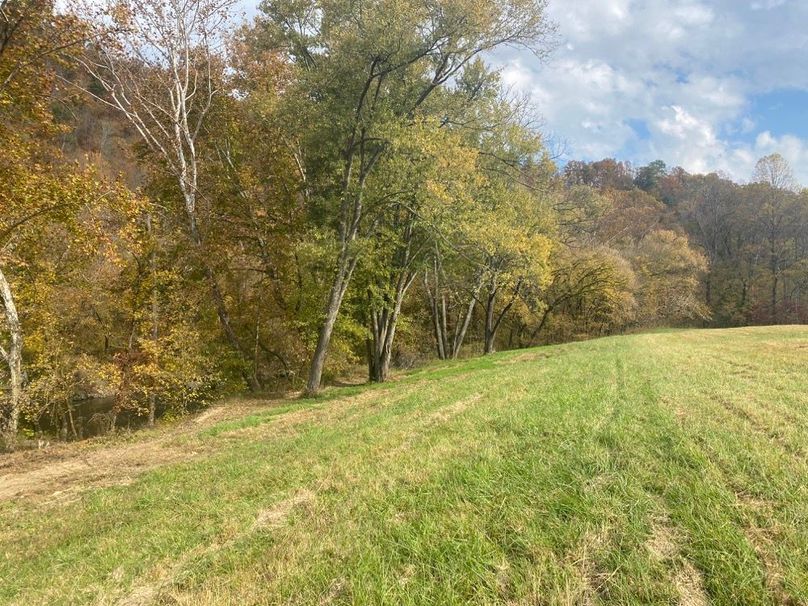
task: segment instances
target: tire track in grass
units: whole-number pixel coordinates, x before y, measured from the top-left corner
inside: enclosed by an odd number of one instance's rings
[[[192,563],[213,557],[248,537],[252,533],[270,530],[281,526],[294,510],[312,503],[317,496],[311,491],[304,489],[297,492],[291,497],[280,500],[271,507],[261,511],[252,526],[220,543],[215,541],[206,545],[201,545],[184,553],[170,565],[156,567],[156,578],[148,581],[138,581],[120,598],[115,601],[115,606],[147,606],[157,603],[167,596],[184,572]]]
[[[775,604],[794,605],[801,603],[786,587],[787,574],[776,552],[775,546],[795,534],[786,532],[781,526],[779,508],[768,495],[763,499],[750,493],[745,485],[739,482],[726,463],[726,457],[719,457],[714,448],[707,443],[703,443],[703,450],[721,476],[721,481],[735,497],[740,518],[740,526],[748,543],[753,549],[759,563],[768,592]]]
[[[746,540],[741,520],[734,514],[731,504],[735,498],[732,492],[720,481],[712,464],[694,451],[694,444],[668,442],[667,449],[669,453],[664,476],[652,481],[652,488],[663,500],[673,522],[684,529],[688,540],[683,546],[683,557],[701,574],[708,599],[727,604],[766,604],[763,576],[753,551]],[[684,563],[686,576],[693,578],[692,571],[688,572]]]
[[[630,419],[626,427],[641,427],[649,435],[643,435],[644,440],[639,444],[640,448],[632,448],[630,452],[640,460],[628,460],[630,477],[640,481],[655,505],[647,520],[648,532],[641,546],[653,562],[664,569],[670,585],[680,606],[700,606],[710,604],[710,597],[705,586],[705,578],[697,560],[691,560],[683,549],[688,532],[680,525],[675,524],[663,498],[655,486],[648,492],[648,483],[642,477],[661,463],[655,455],[653,434],[657,431],[662,432],[668,419],[660,407],[660,400],[653,381],[642,373],[631,352],[621,365],[623,379],[620,386],[623,404],[620,408],[621,413]],[[674,470],[667,468],[664,473],[667,477],[676,475]],[[651,457],[647,462],[641,462],[643,457]],[[654,359],[643,356],[645,360]],[[662,361],[656,358],[655,363]]]
[[[763,574],[753,550],[745,539],[741,521],[731,506],[735,499],[733,492],[725,486],[716,468],[687,430],[690,424],[677,409],[676,402],[687,397],[680,407],[688,416],[699,402],[686,396],[680,387],[695,390],[700,389],[700,383],[694,380],[692,364],[678,367],[678,356],[670,355],[667,347],[655,347],[654,339],[649,339],[658,356],[650,356],[639,348],[631,353],[633,371],[643,378],[647,400],[651,403],[644,425],[652,459],[643,465],[638,465],[636,473],[645,479],[648,492],[660,498],[671,520],[687,540],[682,545],[682,574],[693,579],[693,569],[701,575],[703,588],[709,603],[728,604],[768,604],[768,594],[763,582]],[[697,345],[693,344],[687,352],[689,361],[700,356]],[[667,341],[668,346],[675,347],[674,343]]]
[[[785,419],[788,424],[801,432],[800,438],[804,440],[808,435],[808,400],[797,402],[788,400],[801,399],[798,392],[794,393],[792,376],[794,366],[803,363],[796,358],[792,361],[785,362],[782,357],[768,356],[763,360],[753,363],[736,360],[742,356],[750,354],[738,347],[728,351],[726,349],[714,350],[713,354],[705,357],[709,362],[709,367],[717,382],[723,382],[733,390],[753,394],[750,403],[776,417]],[[794,353],[793,344],[789,349],[781,348],[780,354]],[[787,398],[779,396],[771,391],[789,395]],[[800,403],[804,409],[804,414],[799,414]],[[803,378],[805,373],[799,373],[798,377]],[[725,381],[729,377],[733,377],[731,382]]]
[[[700,570],[682,554],[682,545],[685,541],[681,529],[675,527],[667,514],[661,516],[652,523],[649,536],[645,546],[653,558],[673,571],[673,583],[678,594],[678,605],[683,606],[706,606],[710,603],[709,598],[704,586],[704,579]]]
[[[341,429],[338,425],[337,427],[331,428],[331,432],[336,431],[338,434]],[[310,431],[315,431],[318,429],[315,427],[308,427],[309,432]],[[405,427],[401,428],[404,431],[411,431],[411,428]],[[164,564],[158,563],[157,562],[156,566],[158,569]],[[446,451],[446,456],[450,456],[452,454],[450,451]],[[234,448],[238,445],[232,445],[232,444],[228,447],[233,448]],[[434,456],[438,454],[437,452],[433,452],[431,456]],[[345,439],[349,439],[349,438],[346,434]],[[218,453],[221,455],[224,453]],[[361,453],[359,456],[363,456]],[[191,558],[193,560],[197,558]],[[211,554],[213,553],[212,551]]]
[[[508,365],[489,362],[451,383],[446,376],[400,399],[351,408],[334,418],[318,414],[297,426],[294,435],[272,433],[272,422],[228,440],[216,461],[198,462],[166,477],[171,483],[187,483],[182,492],[156,493],[148,475],[138,487],[141,497],[130,503],[130,489],[110,492],[102,505],[138,529],[139,539],[110,526],[89,540],[88,551],[116,541],[117,551],[92,564],[102,568],[128,548],[145,555],[144,541],[163,551],[163,559],[150,559],[131,587],[174,558],[190,553],[167,586],[161,586],[155,599],[177,604],[358,603],[390,604],[509,603],[515,604],[584,603],[661,603],[770,604],[783,602],[764,585],[767,571],[745,530],[754,519],[724,476],[749,487],[743,464],[762,455],[765,439],[703,395],[704,387],[716,385],[720,372],[703,373],[692,361],[706,355],[702,337],[688,333],[594,342],[572,346],[564,360],[521,360]],[[131,569],[113,578],[75,567],[84,555],[70,552],[71,543],[84,537],[74,534],[52,544],[60,553],[61,574],[49,591],[33,586],[27,603],[88,600],[131,578]],[[205,537],[176,535],[181,548],[149,533],[188,515],[210,524],[217,550],[204,551]],[[40,523],[38,532],[49,534],[73,528],[66,522],[83,511],[77,504],[61,512],[63,524]],[[797,468],[788,466],[758,492],[782,489]],[[788,510],[765,510],[758,518],[787,520]],[[760,464],[773,468],[787,456],[778,449]],[[128,514],[142,500],[155,520]],[[751,455],[731,466],[728,459],[751,445]],[[670,346],[658,350],[659,343],[690,344],[686,355]],[[316,497],[298,504],[295,496],[306,487]],[[783,504],[799,513],[795,492]],[[79,515],[77,524],[98,520],[91,515]],[[794,570],[783,571],[788,583],[796,583]],[[70,584],[59,580],[75,572],[78,578]],[[210,474],[205,483],[195,483],[199,474]],[[678,406],[690,417],[674,416]],[[177,517],[163,516],[169,506]]]
[[[722,395],[716,394],[714,398],[729,415],[742,419],[748,427],[762,436],[765,436],[771,443],[790,455],[804,461],[808,458],[805,447],[793,444],[790,440],[786,439],[781,432],[777,429],[766,423],[757,415],[749,410],[745,407]]]
[[[757,372],[747,376],[739,377],[725,388],[735,393],[742,393],[743,397],[730,397],[717,393],[716,397],[722,400],[722,403],[735,409],[757,427],[765,430],[774,439],[784,446],[805,458],[806,451],[802,444],[808,443],[808,415],[799,415],[796,409],[802,405],[808,412],[808,399],[800,398],[799,392],[794,393],[793,385],[783,374],[784,368],[766,368],[745,364]],[[739,364],[732,357],[715,358],[713,363],[734,366]],[[799,399],[803,402],[788,401],[777,393],[788,393],[788,400]],[[716,376],[724,376],[721,370],[716,368]],[[763,381],[762,377],[768,377],[768,381]]]
[[[362,501],[366,507],[373,509],[383,504],[386,508],[398,500],[391,495],[403,491],[405,494],[411,490],[417,490],[420,494],[424,489],[424,482],[436,482],[434,473],[439,472],[439,478],[450,469],[466,469],[469,461],[476,461],[478,455],[461,442],[456,439],[458,433],[445,423],[438,428],[446,434],[444,443],[448,441],[456,451],[447,453],[446,457],[441,450],[439,458],[431,455],[426,461],[421,455],[423,451],[416,448],[409,449],[411,462],[418,464],[417,473],[413,480],[402,484],[396,483],[390,484],[390,488],[377,494],[374,498],[380,500],[376,506],[366,499]],[[511,411],[511,403],[508,398],[497,398],[495,394],[486,394],[486,406],[468,408],[460,418],[453,416],[452,422],[459,420],[462,427],[479,426],[479,417],[494,418],[500,416],[497,411]],[[523,385],[524,381],[520,378],[504,381],[494,381],[490,376],[481,380],[482,383],[493,384],[492,390],[502,393],[513,393],[513,384]],[[384,478],[394,465],[377,465],[375,467],[375,476]],[[437,480],[437,485],[442,487],[441,494],[446,493],[447,487],[455,483],[448,480]],[[407,586],[412,587],[419,575],[403,575],[408,578]],[[323,586],[313,592],[325,591],[328,584],[335,580],[325,578]],[[405,463],[396,471],[392,471],[392,476],[401,475],[401,469],[407,469],[411,466]],[[497,569],[495,576],[501,584],[505,576],[501,569]],[[406,519],[402,522],[406,525],[413,524],[412,520]],[[488,440],[486,448],[499,440]],[[525,394],[517,394],[516,399],[523,400]],[[200,587],[194,596],[205,590]],[[357,480],[366,474],[357,474]],[[341,501],[352,500],[342,496]],[[359,512],[354,512],[352,516],[357,516]],[[350,592],[350,585],[345,590]],[[429,413],[423,418],[429,418]],[[441,471],[447,465],[446,471]],[[474,490],[471,494],[478,494]],[[469,418],[469,414],[475,418]],[[183,601],[188,601],[190,597]]]
[[[750,495],[734,478],[722,463],[713,459],[716,468],[720,470],[724,483],[735,495],[743,522],[742,527],[746,540],[752,547],[760,565],[767,590],[775,603],[790,606],[799,604],[798,600],[790,594],[786,586],[786,574],[774,548],[776,544],[784,539],[782,529],[778,528],[778,515],[773,502]]]
[[[774,603],[790,605],[800,603],[786,588],[786,574],[772,547],[778,539],[778,514],[771,501],[760,501],[759,497],[752,497],[727,466],[727,456],[720,453],[713,444],[719,442],[724,446],[732,444],[746,452],[754,452],[743,446],[744,438],[755,440],[746,430],[750,430],[764,441],[768,454],[774,440],[784,454],[779,457],[798,454],[774,432],[747,410],[734,405],[725,397],[716,397],[705,392],[703,401],[717,404],[725,415],[723,419],[735,425],[731,434],[724,428],[713,426],[714,417],[706,417],[708,424],[692,437],[695,447],[701,450],[711,466],[719,475],[719,481],[734,497],[738,505],[739,518],[736,523],[743,533],[744,538],[756,556],[768,596]],[[681,427],[686,428],[680,415],[677,415]],[[782,500],[784,486],[777,491]],[[804,465],[800,465],[800,475],[804,476]],[[761,507],[766,509],[765,514],[760,514]]]
[[[404,423],[398,424],[396,430],[401,436],[393,440],[391,435],[386,436],[388,442],[400,442],[399,446],[390,446],[371,455],[358,450],[341,462],[343,467],[350,468],[359,462],[374,469],[375,474],[355,470],[351,478],[333,479],[320,478],[325,486],[317,486],[316,490],[328,489],[336,480],[341,491],[351,490],[351,485],[359,486],[369,477],[378,477],[382,489],[386,483],[386,479],[396,474],[384,473],[384,469],[399,469],[397,481],[414,482],[428,474],[430,468],[439,467],[446,461],[451,461],[461,456],[463,445],[452,442],[448,436],[441,445],[430,448],[430,458],[426,461],[421,457],[411,454],[419,445],[411,436],[419,436],[424,440],[430,439],[429,432],[451,420],[483,397],[486,391],[475,391],[472,385],[469,390],[464,391],[454,403],[442,405],[429,414],[407,415]],[[220,549],[206,551],[186,562],[184,567],[208,567],[218,558],[225,557],[227,549],[239,549],[240,543],[252,541],[253,537],[247,532],[227,541]],[[269,508],[266,515],[260,514],[254,528],[267,528],[261,521],[268,517],[274,520],[277,511],[285,512],[284,503],[292,503],[294,498],[282,500],[279,505]],[[160,592],[170,594],[174,592],[174,598],[182,601],[169,580],[161,585]],[[401,456],[417,458],[421,465],[401,464]],[[182,577],[182,568],[175,570],[174,576]]]

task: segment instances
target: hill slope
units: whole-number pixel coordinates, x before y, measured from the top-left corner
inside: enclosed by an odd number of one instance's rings
[[[60,472],[50,460],[22,461],[0,478],[0,602],[19,604],[190,604],[484,604],[808,604],[808,327],[649,333],[497,355],[489,358],[431,367],[388,385],[330,392],[323,399],[240,405],[179,426],[134,437],[129,444],[61,449]]]

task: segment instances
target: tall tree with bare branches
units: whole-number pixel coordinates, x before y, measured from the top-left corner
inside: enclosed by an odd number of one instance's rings
[[[87,89],[97,100],[118,109],[135,129],[151,152],[163,162],[171,174],[181,194],[188,233],[209,286],[211,296],[223,333],[229,344],[245,361],[248,353],[233,327],[225,298],[212,264],[205,256],[205,227],[200,219],[199,204],[205,197],[199,186],[204,158],[200,143],[206,122],[217,96],[226,94],[224,86],[224,56],[225,36],[236,0],[125,0],[111,2],[95,13],[95,24],[104,34],[96,45],[77,59],[92,77]],[[244,372],[245,379],[256,389],[253,373]]]

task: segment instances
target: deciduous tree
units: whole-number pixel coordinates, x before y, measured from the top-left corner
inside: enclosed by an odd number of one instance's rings
[[[296,113],[304,118],[303,155],[307,162],[308,189],[324,226],[332,229],[338,246],[319,336],[312,358],[307,388],[310,393],[318,390],[333,330],[358,260],[359,242],[368,233],[366,187],[384,155],[390,151],[390,134],[407,125],[434,93],[459,76],[465,66],[481,54],[506,45],[527,47],[543,55],[551,29],[545,17],[543,0],[496,0],[482,4],[473,0],[379,1],[367,4],[341,0],[290,2],[268,0],[261,5],[268,39],[282,45],[299,68],[298,87]]]

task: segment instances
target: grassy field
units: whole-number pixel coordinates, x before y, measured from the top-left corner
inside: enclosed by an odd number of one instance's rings
[[[500,354],[483,359],[432,366],[388,385],[328,391],[322,399],[256,403],[241,402],[203,418],[131,437],[129,441],[56,448],[58,460],[19,457],[0,469],[0,603],[19,604],[617,604],[808,604],[808,328],[774,328],[662,332]]]

